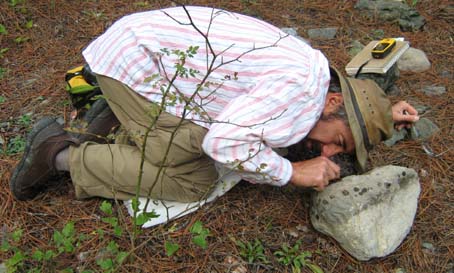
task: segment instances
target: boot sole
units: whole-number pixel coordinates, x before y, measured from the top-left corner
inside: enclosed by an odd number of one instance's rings
[[[30,155],[31,148],[34,140],[39,133],[46,128],[51,124],[55,122],[55,119],[50,117],[44,117],[34,126],[32,130],[29,134],[27,138],[25,150],[21,160],[14,171],[10,181],[10,189],[16,199],[23,201],[33,199],[38,193],[38,192],[33,196],[25,196],[20,192],[18,191],[16,183],[17,177],[22,170],[27,170],[30,166],[31,162],[34,162],[34,158]]]

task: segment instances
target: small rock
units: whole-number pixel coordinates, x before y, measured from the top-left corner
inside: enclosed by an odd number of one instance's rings
[[[229,272],[236,273],[247,273],[248,271],[246,267],[242,264],[239,262],[241,261],[236,258],[231,256],[227,256],[224,260],[224,263],[228,265],[230,270],[229,271]]]
[[[282,31],[285,33],[295,37],[299,39],[305,43],[309,45],[310,45],[309,41],[305,39],[298,35],[297,30],[296,28],[281,28],[281,32]]]
[[[422,72],[427,70],[431,68],[431,64],[426,55],[422,50],[410,47],[410,48],[406,50],[397,62],[398,68],[402,71]]]
[[[296,226],[296,228],[297,230],[305,233],[309,232],[309,228],[305,225],[300,225]]]
[[[297,29],[295,28],[281,28],[280,30],[287,34],[297,37],[295,36],[298,36]]]
[[[428,176],[428,172],[424,169],[420,169],[419,174],[419,176],[424,178]]]
[[[450,79],[452,79],[452,75],[450,71],[448,70],[442,70],[444,71],[440,72],[440,77]]]
[[[3,263],[1,263],[0,266],[0,273],[7,273],[8,272],[7,269],[6,265]]]
[[[396,268],[398,269],[395,269],[394,273],[406,273],[405,269],[401,268]]]
[[[341,181],[329,185],[324,191],[314,193],[311,199],[312,206],[310,212],[311,221],[315,229],[336,239],[343,248],[353,256],[359,260],[365,261],[375,257],[383,257],[391,253],[399,246],[411,229],[416,212],[420,188],[419,179],[416,172],[412,169],[390,165],[375,169],[363,175],[345,177]]]
[[[430,252],[434,252],[435,250],[435,248],[433,244],[428,242],[423,242],[422,245],[423,248],[429,250]]]
[[[288,231],[288,233],[291,237],[298,238],[299,236],[299,234],[297,230],[295,229],[297,228],[290,228]]]
[[[422,92],[429,96],[437,95],[441,95],[446,93],[446,87],[442,86],[437,86],[431,85],[433,86],[429,86],[423,87]]]
[[[358,40],[354,40],[350,45],[349,54],[352,58],[358,54],[365,46]]]
[[[309,38],[314,39],[331,39],[335,38],[338,28],[336,27],[330,27],[326,28],[308,29],[308,34]]]
[[[411,103],[412,106],[417,110],[419,115],[421,115],[428,111],[430,108],[429,106],[415,103],[416,104]]]
[[[411,139],[416,140],[423,140],[427,139],[440,130],[436,124],[435,124],[430,120],[426,118],[421,118],[421,119],[412,125],[416,128],[410,130],[411,132]]]
[[[78,260],[81,262],[85,262],[87,258],[91,255],[91,252],[89,251],[85,251],[87,252],[82,252],[77,255]]]
[[[386,146],[390,147],[394,145],[401,140],[402,140],[406,138],[408,134],[408,131],[404,129],[399,130],[393,129],[393,133],[391,138],[388,139],[383,142]]]

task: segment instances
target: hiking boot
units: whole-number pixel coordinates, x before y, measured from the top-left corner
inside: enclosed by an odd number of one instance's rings
[[[105,99],[98,99],[85,114],[82,119],[82,122],[85,124],[83,132],[79,133],[70,133],[75,137],[81,142],[89,141],[93,141],[99,143],[107,143],[108,141],[106,137],[116,129],[120,124],[120,123],[110,108]]]
[[[14,171],[10,183],[10,187],[14,197],[19,200],[29,200],[33,198],[46,188],[47,183],[59,174],[55,167],[55,158],[58,153],[71,145],[77,145],[80,143],[77,139],[73,138],[63,130],[63,126],[57,122],[54,118],[46,117],[37,122],[34,126],[27,139],[24,155]]]

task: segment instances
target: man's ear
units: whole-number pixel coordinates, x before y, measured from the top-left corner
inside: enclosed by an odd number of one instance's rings
[[[326,97],[324,110],[323,111],[323,115],[328,115],[332,113],[335,113],[339,107],[339,106],[343,104],[343,98],[341,93],[336,93],[328,92]]]

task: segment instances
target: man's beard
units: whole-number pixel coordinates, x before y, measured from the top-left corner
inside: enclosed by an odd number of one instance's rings
[[[288,153],[285,157],[292,162],[302,161],[312,159],[321,155],[321,146],[319,142],[315,141],[311,141],[311,148],[308,148],[307,141],[303,140],[293,145],[288,147]],[[358,173],[354,166],[355,158],[353,155],[341,153],[328,158],[332,161],[337,164],[341,168],[341,172],[340,176],[343,177],[356,174]]]

